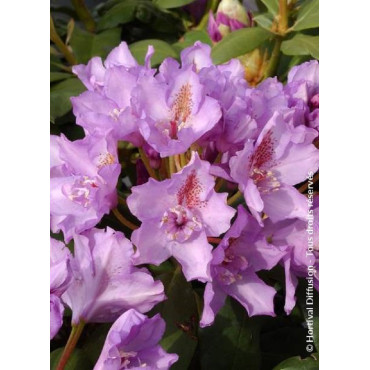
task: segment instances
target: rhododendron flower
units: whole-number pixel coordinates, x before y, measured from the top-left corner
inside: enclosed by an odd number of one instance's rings
[[[158,343],[164,334],[165,328],[165,322],[158,314],[150,318],[143,315],[133,309],[130,309],[119,317],[114,323],[109,331],[100,356],[93,370],[110,370],[135,369],[168,370],[178,359],[178,355],[166,353]]]
[[[227,231],[230,226],[230,221],[236,211],[226,204],[227,193],[218,193],[214,191],[215,180],[209,173],[210,163],[200,160],[198,154],[194,152],[188,165],[169,179],[161,182],[151,179],[145,184],[132,188],[132,193],[127,199],[127,203],[132,213],[142,221],[141,227],[133,232],[131,240],[137,246],[136,263],[152,263],[158,265],[171,256],[175,257],[182,265],[184,274],[187,280],[198,279],[205,282],[210,279],[211,246],[207,241],[207,236],[217,236]]]
[[[131,95],[133,90],[137,84],[139,78],[146,75],[151,76],[156,72],[150,68],[150,59],[154,49],[149,45],[146,59],[145,66],[139,66],[129,50],[126,43],[122,42],[117,48],[113,49],[106,59],[104,67],[100,58],[94,58],[85,66],[81,65],[73,67],[73,70],[89,90],[76,97],[71,98],[74,113],[78,124],[84,128],[86,133],[91,133],[98,132],[103,134],[111,130],[117,139],[130,141],[137,145],[142,145],[142,139],[140,134],[136,116],[131,106]]]
[[[69,263],[71,256],[69,249],[61,242],[54,239],[50,238],[50,340],[56,335],[63,323],[63,319],[64,307],[60,299],[61,296],[68,287],[72,277],[70,265]]]
[[[147,312],[157,303],[164,299],[164,289],[162,283],[154,280],[147,270],[134,267],[132,263],[133,247],[129,240],[120,232],[116,232],[108,227],[107,230],[92,229],[82,234],[74,236],[74,257],[71,261],[73,277],[71,284],[62,297],[63,301],[72,309],[72,324],[77,324],[82,320],[86,322],[109,322],[113,321],[128,309],[134,308],[141,312]]]
[[[239,185],[240,190],[244,192],[246,202],[251,212],[262,225],[261,212],[267,214],[273,222],[279,221],[288,218],[298,218],[305,219],[307,212],[307,204],[306,197],[298,192],[293,186],[305,180],[308,172],[317,172],[318,166],[318,151],[313,144],[297,144],[292,141],[292,131],[281,115],[276,112],[263,129],[256,142],[249,140],[245,145],[244,149],[230,159],[231,176]]]
[[[169,71],[171,78],[167,82],[165,76],[147,77],[140,80],[134,94],[135,108],[141,116],[140,123],[140,131],[145,140],[163,157],[183,153],[206,132],[212,129],[221,117],[220,107],[216,100],[206,95],[197,73],[193,71],[193,65],[189,65],[173,73]]]
[[[247,27],[251,27],[253,24],[252,14],[245,9],[241,3],[237,0],[222,0],[219,5],[216,14],[216,19],[210,10],[207,30],[210,37],[212,41],[217,42],[221,40],[224,36],[233,31],[238,29]]]
[[[295,110],[295,121],[309,126],[318,130],[319,128],[319,62],[313,59],[312,61],[306,62],[291,69],[288,75],[288,81],[285,87],[285,91],[289,98],[289,106]]]
[[[116,144],[108,132],[106,136],[88,136],[83,139],[72,142],[63,136],[51,136],[51,194],[50,198],[51,228],[53,232],[63,231],[65,241],[69,243],[74,233],[79,233],[96,225],[101,219],[103,215],[108,213],[117,204],[116,185],[121,168],[118,162]]]
[[[268,243],[262,233],[262,229],[254,218],[247,213],[243,206],[238,206],[238,217],[217,247],[213,252],[213,257],[211,265],[212,282],[207,283],[204,295],[204,309],[200,323],[201,327],[207,326],[212,324],[217,313],[223,305],[227,295],[239,301],[247,311],[249,316],[258,315],[268,315],[275,316],[273,300],[276,290],[267,285],[257,276],[256,271],[273,268],[286,253],[285,248],[278,248]]]
[[[312,206],[307,214],[307,219],[303,221],[299,219],[287,220],[274,223],[267,219],[265,222],[265,228],[264,233],[275,246],[287,246],[288,250],[283,262],[284,262],[286,285],[286,292],[285,311],[289,314],[296,304],[295,292],[298,282],[297,277],[307,277],[310,268],[312,273],[313,285],[319,291],[319,196],[314,196]]]

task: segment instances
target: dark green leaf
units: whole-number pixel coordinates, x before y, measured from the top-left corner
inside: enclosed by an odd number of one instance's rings
[[[59,72],[51,72],[50,75],[50,81],[51,83],[54,82],[65,80],[65,79],[73,77],[73,75],[69,73]]]
[[[228,299],[226,303],[217,316],[213,325],[207,328],[200,329],[200,343],[202,368],[206,369],[249,370],[260,370],[259,325],[255,319],[249,318],[245,310],[240,304],[235,301]]]
[[[152,65],[156,65],[162,62],[166,57],[170,57],[177,58],[178,56],[175,50],[172,46],[165,42],[161,40],[149,39],[150,40],[145,40],[134,43],[129,46],[132,53],[139,63],[143,64],[148,47],[151,44],[154,48],[155,52],[151,60]]]
[[[269,12],[270,13],[275,16],[279,11],[279,0],[261,0],[262,2],[267,8]]]
[[[312,36],[301,34],[296,34],[293,38],[289,40],[283,41],[281,48],[282,52],[287,55],[310,55],[319,60],[319,36]]]
[[[120,24],[124,24],[129,22],[133,20],[135,16],[135,12],[137,3],[137,0],[127,0],[119,3],[111,8],[106,12],[103,15],[99,21],[97,27],[98,30],[101,30],[115,27]]]
[[[259,26],[265,29],[270,31],[272,27],[273,21],[273,16],[268,13],[264,13],[253,17],[254,21],[256,21]]]
[[[79,63],[87,63],[92,57],[97,56],[104,58],[107,56],[110,51],[120,43],[120,34],[121,32],[119,28],[115,28],[99,33],[95,35],[81,29],[76,26],[72,35],[70,44],[77,59]]]
[[[50,109],[51,121],[54,122],[56,118],[60,117],[67,113],[71,108],[70,97],[80,95],[85,89],[84,85],[76,78],[69,78],[55,85],[51,88],[50,99]]]
[[[254,27],[252,28],[245,28],[237,30],[229,34],[225,37],[217,44],[215,46],[212,51],[212,58],[214,63],[218,64],[223,63],[233,58],[247,53],[252,51],[260,45],[270,37],[272,34],[260,27]]]
[[[191,3],[195,1],[193,0],[155,0],[155,4],[160,7],[166,9],[182,7],[183,6]]]
[[[292,28],[292,30],[297,31],[302,30],[319,27],[319,0],[306,0],[298,10],[297,19],[295,23]]]
[[[190,283],[185,280],[180,267],[168,273],[161,274],[160,278],[164,285],[167,300],[156,306],[154,311],[159,312],[166,322],[166,330],[161,343],[162,347],[169,353],[178,353],[179,359],[171,368],[171,370],[184,370],[188,369],[190,363],[197,345],[196,329],[198,324],[198,312],[195,297]]]
[[[107,324],[91,324],[92,328],[86,327],[85,330],[86,331],[85,335],[85,339],[83,343],[81,343],[81,347],[84,351],[91,363],[95,364],[99,357],[105,341],[108,333],[113,323],[109,323]]]
[[[280,365],[275,366],[273,370],[318,370],[319,368],[319,358],[318,354],[314,354],[310,357],[306,357],[308,358],[303,359],[298,356],[299,357],[293,357],[286,360],[279,364]]]
[[[64,369],[67,370],[91,370],[94,365],[86,356],[84,351],[80,349],[76,348],[73,352],[66,365]],[[63,348],[59,348],[50,354],[50,370],[55,370],[57,366],[63,351]]]

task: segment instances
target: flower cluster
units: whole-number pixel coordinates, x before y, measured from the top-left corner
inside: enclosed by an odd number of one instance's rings
[[[154,279],[144,264],[159,265],[169,259],[180,267],[187,281],[197,280],[205,284],[203,312],[200,321],[200,327],[211,325],[228,295],[239,301],[249,315],[275,315],[274,303],[275,289],[262,279],[260,272],[281,265],[285,272],[285,309],[288,314],[295,305],[295,291],[299,277],[305,276],[306,269],[314,267],[314,287],[318,290],[319,249],[318,242],[318,197],[311,188],[298,187],[318,171],[318,136],[319,106],[318,61],[311,61],[292,68],[285,85],[275,78],[268,78],[254,88],[246,82],[244,68],[237,59],[218,66],[212,62],[210,46],[198,42],[181,52],[180,62],[169,57],[156,69],[152,68],[150,59],[155,50],[149,46],[144,65],[139,65],[123,41],[104,61],[95,57],[86,65],[75,66],[73,70],[88,90],[71,100],[77,123],[86,131],[83,139],[71,142],[64,136],[51,136],[51,228],[54,233],[62,232],[65,243],[74,242],[73,253],[61,242],[51,239],[51,281],[50,285],[51,337],[55,336],[62,324],[64,305],[72,310],[72,327],[78,327],[86,323],[113,322],[95,369],[126,369],[133,368],[168,369],[177,359],[177,355],[167,354],[158,344],[164,332],[165,323],[159,315],[149,318],[144,315],[165,298],[163,283]],[[137,161],[137,182],[123,203],[141,225],[134,225],[117,210],[117,183],[122,169],[117,148],[122,140],[137,148],[141,157]],[[125,226],[132,229],[132,233],[126,235],[109,227],[103,229],[98,224],[112,209]],[[233,29],[249,22],[231,19],[222,8],[216,21]],[[307,253],[307,215],[312,217],[312,253]]]

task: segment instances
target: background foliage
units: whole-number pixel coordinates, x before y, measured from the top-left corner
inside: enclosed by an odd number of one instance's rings
[[[195,1],[189,0],[118,0],[98,1],[67,0],[61,1],[51,0],[51,21],[50,72],[51,94],[50,130],[52,134],[64,133],[70,140],[83,137],[83,130],[76,125],[71,109],[70,97],[79,94],[86,89],[71,71],[71,65],[85,63],[93,56],[105,57],[122,40],[127,42],[133,55],[142,64],[148,45],[154,45],[155,51],[151,65],[157,65],[168,56],[179,59],[181,50],[199,40],[212,46],[212,57],[215,63],[223,63],[234,57],[240,57],[258,48],[269,57],[264,73],[264,77],[275,75],[283,82],[292,66],[313,58],[319,59],[318,0],[292,1],[288,2],[289,19],[285,29],[279,28],[279,0],[266,0],[256,1],[259,10],[253,14],[257,27],[239,29],[227,35],[214,46],[206,31],[208,10],[216,10],[219,1],[206,1],[200,19],[195,19],[185,6]],[[204,286],[197,282],[188,283],[180,272],[170,264],[165,263],[158,267],[151,267],[152,273],[164,283],[168,299],[157,306],[151,314],[160,312],[167,325],[166,332],[161,344],[166,351],[179,353],[180,358],[172,369],[282,370],[295,369],[318,369],[318,353],[310,356],[306,351],[305,337],[307,333],[303,306],[305,282],[301,281],[299,286],[296,306],[289,317],[283,312],[284,288],[283,272],[279,266],[267,274],[260,274],[265,281],[276,288],[278,292],[275,299],[277,317],[248,317],[244,309],[235,301],[230,298],[217,317],[213,327],[198,329],[198,322]],[[88,324],[67,368],[80,370],[92,369],[98,357],[110,324]],[[120,143],[119,154],[124,170],[118,191],[127,194],[130,186],[136,182],[134,165],[137,153],[128,143]],[[66,319],[63,328],[51,343],[51,369],[55,367],[70,330],[69,323]],[[99,226],[111,225],[129,236],[130,230],[126,229],[111,216],[106,216]],[[318,334],[315,339],[316,353],[320,349]],[[318,317],[314,318],[318,330]]]

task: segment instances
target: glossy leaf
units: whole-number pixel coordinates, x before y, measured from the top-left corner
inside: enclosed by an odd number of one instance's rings
[[[120,38],[121,31],[119,28],[115,28],[99,33],[95,35],[81,29],[77,27],[75,27],[71,40],[70,44],[77,59],[79,63],[87,63],[91,58],[95,56],[99,56],[105,58],[111,50],[119,44],[121,39]]]
[[[264,13],[253,17],[254,21],[261,27],[265,29],[270,31],[272,27],[273,21],[273,17],[271,14],[267,13]]]
[[[284,361],[278,365],[273,368],[273,370],[318,370],[319,368],[319,358],[318,354],[314,354],[310,357],[308,357],[304,359],[300,358],[299,356],[290,358]]]
[[[228,299],[223,307],[218,314],[213,325],[204,329],[200,329],[200,338],[201,360],[202,368],[206,369],[251,370],[260,370],[259,325],[256,320],[249,318],[244,308],[238,302]]]
[[[180,51],[185,48],[191,46],[197,41],[208,44],[208,45],[212,46],[212,42],[208,34],[205,30],[194,30],[188,32],[184,35],[183,40],[176,43],[172,45],[176,50]]]
[[[139,63],[143,64],[144,62],[147,51],[149,45],[153,45],[155,52],[151,60],[152,65],[157,65],[163,61],[167,57],[171,57],[176,58],[178,57],[177,53],[173,47],[167,43],[161,40],[149,39],[150,40],[145,40],[134,43],[129,46],[133,56],[137,59]]]
[[[191,3],[195,1],[193,0],[155,0],[155,4],[160,7],[166,9],[182,7],[183,6]]]
[[[284,41],[281,46],[282,52],[287,55],[310,55],[319,60],[319,36],[312,36],[301,34],[296,34],[292,39]]]
[[[64,80],[68,78],[72,78],[73,76],[73,75],[69,73],[59,72],[51,72],[50,75],[50,83]]]
[[[56,118],[60,117],[67,113],[71,110],[71,106],[70,97],[79,95],[81,93],[85,90],[84,86],[78,79],[73,77],[63,81],[55,85],[51,88],[50,99],[50,109],[51,121],[54,122]]]
[[[218,64],[226,62],[232,58],[245,54],[253,50],[259,46],[271,36],[271,33],[262,28],[258,27],[251,28],[245,28],[237,30],[229,34],[225,37],[217,44],[215,46],[212,51],[212,58],[214,63]]]
[[[279,12],[279,0],[261,0],[261,1],[267,8],[270,14],[275,15]]]
[[[108,10],[104,14],[99,21],[97,27],[98,30],[102,30],[115,27],[121,24],[127,23],[133,20],[135,16],[135,12],[137,4],[137,0],[125,0],[120,2]]]
[[[291,29],[295,31],[298,31],[313,28],[319,27],[319,0],[306,0],[298,10],[297,19],[295,23]]]

